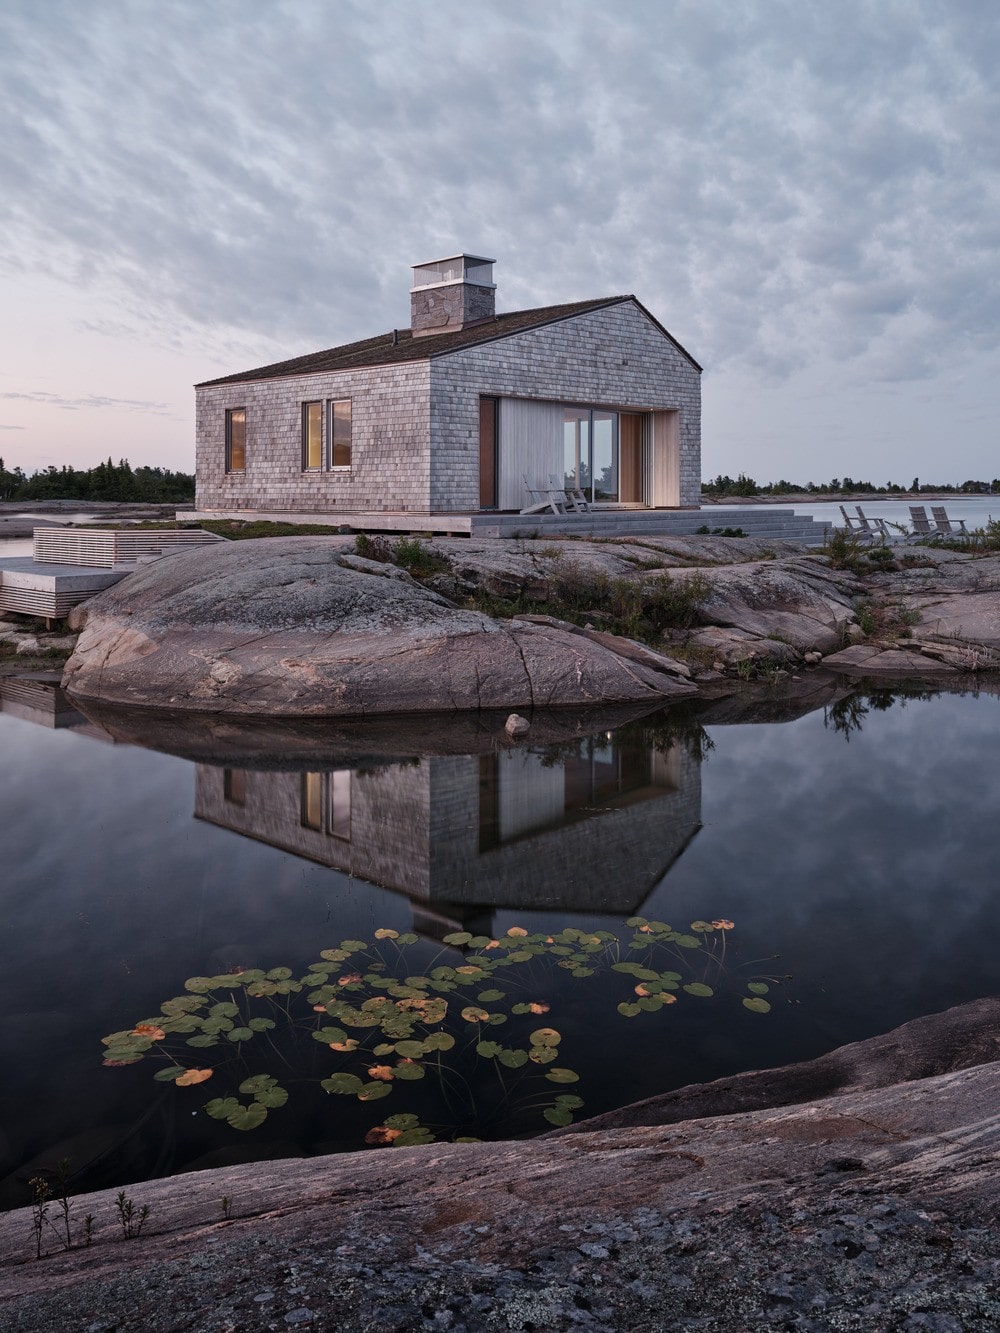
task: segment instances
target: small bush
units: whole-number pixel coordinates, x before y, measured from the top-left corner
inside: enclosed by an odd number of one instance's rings
[[[393,545],[385,538],[377,535],[372,536],[364,532],[357,534],[355,541],[355,551],[358,556],[382,563],[395,563]]]
[[[401,538],[396,543],[392,558],[394,563],[405,569],[415,578],[426,577],[448,568],[448,562],[417,538]]]

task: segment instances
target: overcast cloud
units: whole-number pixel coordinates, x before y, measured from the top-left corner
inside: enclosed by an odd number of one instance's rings
[[[55,447],[44,394],[108,401],[107,432],[119,430],[122,403],[150,414],[149,458],[131,434],[133,461],[192,466],[190,381],[406,324],[410,263],[465,249],[495,256],[501,310],[634,291],[706,368],[705,472],[750,470],[755,476],[995,476],[996,353],[1000,311],[1000,9],[993,0],[624,0],[612,10],[586,0],[382,0],[212,0],[45,0],[0,0],[0,273],[11,296],[0,319],[0,397],[23,396],[22,464],[32,466]]]

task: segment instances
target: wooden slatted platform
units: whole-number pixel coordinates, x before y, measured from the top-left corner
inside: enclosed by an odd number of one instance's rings
[[[33,534],[33,548],[35,562],[110,568],[125,564],[133,564],[144,557],[164,555],[223,540],[214,534],[200,529],[107,529],[52,527],[35,527]]]
[[[0,611],[43,618],[48,622],[65,618],[72,607],[121,580],[141,563],[224,539],[201,529],[82,529],[62,527],[35,527],[33,534],[33,557],[8,557],[0,560]]]

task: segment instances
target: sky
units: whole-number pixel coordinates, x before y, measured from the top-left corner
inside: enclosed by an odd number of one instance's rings
[[[495,257],[498,311],[633,292],[703,366],[703,477],[743,472],[762,480],[960,481],[1000,475],[997,422],[1000,412],[1000,4],[982,0],[615,0],[227,0],[0,0],[0,453],[9,467],[91,466],[106,458],[193,471],[194,382],[407,326],[411,264],[464,251]]]

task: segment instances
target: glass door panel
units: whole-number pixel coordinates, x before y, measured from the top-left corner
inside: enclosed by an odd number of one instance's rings
[[[564,485],[569,488],[585,490],[589,497],[591,472],[590,461],[590,413],[587,409],[565,408],[564,413]]]
[[[617,413],[594,410],[592,414],[592,453],[593,497],[595,501],[617,501],[619,497],[617,435]]]

